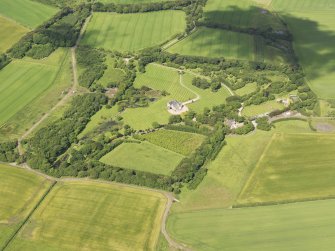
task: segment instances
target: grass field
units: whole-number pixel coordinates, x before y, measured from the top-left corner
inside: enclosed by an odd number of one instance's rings
[[[152,133],[146,134],[140,137],[154,144],[167,149],[183,155],[188,155],[198,148],[204,140],[205,136],[197,134],[178,131],[166,130],[159,130]]]
[[[241,0],[237,1],[233,0],[208,0],[208,1],[204,9],[204,20],[209,22],[220,23],[231,25],[239,27],[265,28],[271,27],[274,29],[279,29],[283,28],[283,26],[278,18],[277,18],[263,8],[256,1],[246,0]]]
[[[251,35],[234,32],[229,31],[202,27],[197,31],[185,39],[168,49],[169,52],[174,53],[193,56],[216,57],[234,58],[238,58],[244,60],[254,60],[254,39]]]
[[[34,175],[22,169],[11,167],[6,165],[0,164],[0,230],[0,249],[2,250],[3,245],[6,243],[24,220],[51,184],[52,183],[39,176]]]
[[[235,93],[240,96],[246,95],[251,93],[257,90],[257,83],[252,83],[248,84],[242,88],[235,90]]]
[[[193,212],[173,214],[169,217],[168,224],[168,228],[169,232],[175,239],[192,246],[193,250],[203,250],[214,251],[218,250],[237,251],[257,251],[262,250],[281,251],[285,250],[296,251],[311,251],[318,250],[329,251],[333,250],[335,243],[335,237],[333,229],[335,222],[335,216],[333,213],[335,209],[335,200],[329,200],[327,201],[307,202],[294,204],[238,209],[231,210],[227,209],[202,210]]]
[[[306,74],[309,84],[312,89],[320,98],[327,99],[331,99],[335,98],[335,86],[332,84],[335,79],[334,67],[335,61],[335,51],[334,47],[335,37],[335,5],[334,1],[330,1],[324,0],[320,1],[304,0],[295,0],[289,1],[273,0],[271,7],[279,12],[283,19],[287,22],[293,36],[295,49],[297,54]]]
[[[107,68],[105,71],[103,76],[99,79],[99,83],[106,87],[109,83],[119,83],[124,78],[125,74],[125,73],[122,69],[116,68],[114,67],[115,63],[115,59],[111,56],[109,54],[106,58],[106,62]]]
[[[263,154],[243,190],[238,200],[238,204],[258,202],[289,201],[302,200],[302,199],[326,197],[335,195],[335,183],[332,178],[335,172],[334,165],[335,157],[333,153],[335,149],[335,136],[331,135],[315,134],[283,134],[279,133],[274,135],[267,148]]]
[[[270,101],[268,101],[259,105],[253,105],[247,106],[243,109],[242,113],[244,116],[248,116],[250,117],[262,114],[273,111],[279,109],[283,109],[284,107],[283,105],[274,100]]]
[[[69,51],[65,49],[59,49],[46,59],[38,60],[27,58],[20,60],[15,60],[0,71],[0,138],[9,138],[16,137],[28,128],[45,112],[58,102],[64,90],[72,84],[71,75]]]
[[[169,0],[100,0],[100,2],[105,3],[109,3],[126,4],[134,4],[149,3],[158,2],[162,2],[171,1]]]
[[[160,233],[160,225],[166,199],[162,194],[132,188],[128,188],[116,185],[85,181],[74,181],[70,182],[59,182],[48,195],[34,213],[29,221],[21,230],[8,248],[8,250],[64,250],[68,251],[81,250],[154,250]]]
[[[0,44],[0,53],[2,53],[6,51],[20,39],[23,35],[29,31],[27,28],[9,19],[0,16],[0,33],[1,37]]]
[[[161,147],[155,145],[148,142],[142,142],[140,143],[124,143],[106,155],[102,157],[100,161],[106,164],[114,166],[143,171],[155,173],[160,174],[169,175],[173,171],[183,158],[184,156]]]
[[[52,6],[42,4],[36,1],[28,0],[0,0],[0,14],[17,22],[24,26],[31,28],[34,28],[41,24],[45,21],[52,17],[58,11],[57,8],[51,7]]]
[[[181,11],[159,11],[159,12],[128,14],[95,13],[94,14],[83,39],[82,44],[110,50],[125,51],[134,51],[161,44],[177,34],[183,32],[186,26],[185,21],[185,14]]]

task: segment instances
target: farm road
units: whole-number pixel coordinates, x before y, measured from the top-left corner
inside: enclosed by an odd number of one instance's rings
[[[64,105],[70,97],[72,97],[76,92],[79,86],[78,79],[77,69],[76,52],[77,47],[82,38],[83,35],[90,20],[91,16],[89,16],[86,20],[84,24],[76,42],[75,46],[71,48],[71,63],[72,67],[73,81],[72,85],[65,96],[53,107],[47,112],[30,128],[18,139],[18,146],[19,154],[23,156],[23,149],[21,144],[22,140],[23,140],[29,136],[43,121],[49,117],[51,113],[52,113],[58,108]]]
[[[167,200],[164,211],[163,216],[161,220],[161,232],[169,244],[169,246],[177,250],[188,251],[192,251],[192,249],[188,248],[186,245],[180,244],[172,239],[169,235],[166,229],[166,222],[169,215],[170,210],[174,202],[178,202],[178,200],[174,197],[172,193],[170,193],[163,191],[149,188],[126,184],[114,182],[99,180],[94,180],[87,178],[55,178],[46,174],[33,169],[26,163],[19,165],[15,163],[10,163],[9,165],[16,168],[22,168],[37,175],[41,176],[47,179],[56,183],[59,182],[82,181],[93,181],[98,183],[111,184],[116,185],[121,187],[125,187],[161,193],[165,196]],[[9,163],[0,162],[2,164],[7,164]]]

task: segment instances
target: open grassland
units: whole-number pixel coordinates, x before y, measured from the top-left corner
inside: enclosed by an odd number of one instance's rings
[[[59,49],[44,60],[36,60],[29,58],[25,58],[21,60],[15,60],[0,71],[0,139],[14,138],[21,134],[27,129],[31,127],[34,122],[59,101],[60,98],[64,95],[63,91],[71,85],[70,55],[68,50],[64,49]]]
[[[312,251],[316,250],[331,251],[334,249],[335,241],[334,227],[335,221],[335,216],[333,213],[335,209],[335,200],[328,200],[326,201],[306,202],[302,203],[239,209],[219,209],[203,210],[192,212],[173,214],[169,217],[168,224],[169,233],[177,240],[186,244],[197,250],[203,250],[214,251],[218,250],[237,251],[257,251],[262,250],[281,251],[285,250],[296,251]]]
[[[268,101],[258,105],[253,105],[247,106],[243,109],[242,113],[245,117],[246,116],[250,117],[262,114],[276,110],[279,110],[284,108],[283,104],[280,103],[275,100],[271,100],[273,101]]]
[[[266,132],[258,130],[257,132],[244,136],[230,136],[226,138],[227,143],[222,149],[215,160],[207,164],[208,172],[204,179],[195,190],[190,190],[184,189],[180,196],[180,203],[174,203],[173,212],[184,212],[207,209],[220,208],[229,208],[234,204],[244,185],[257,164],[267,145],[271,139],[274,131]],[[312,132],[309,127],[307,122],[295,120],[279,122],[275,124],[274,132],[291,133],[308,133]]]
[[[126,168],[155,173],[161,174],[168,175],[173,171],[183,158],[184,156],[161,147],[155,145],[148,142],[141,142],[137,143],[124,143],[103,157],[102,157],[100,161],[113,166]]]
[[[14,45],[23,35],[29,31],[27,28],[7,18],[0,16],[0,37],[1,35],[0,44],[0,53],[2,53],[6,51]]]
[[[234,58],[238,58],[244,60],[254,60],[254,39],[251,35],[234,32],[223,30],[218,29],[206,28],[201,27],[195,32],[191,35],[168,49],[169,52],[174,53],[193,56],[216,57]]]
[[[0,164],[0,234],[0,249],[2,250],[3,247],[22,223],[39,200],[51,184],[52,183],[39,176],[34,175],[22,169],[11,167],[6,165]]]
[[[251,93],[257,90],[257,83],[252,83],[248,84],[242,88],[235,90],[235,93],[240,96],[246,95]]]
[[[164,196],[158,193],[108,184],[84,181],[79,182],[70,182],[58,183],[48,195],[34,213],[27,224],[23,227],[8,248],[8,250],[65,250],[69,251],[80,250],[154,250],[160,233],[160,225],[166,200]]]
[[[105,49],[121,51],[134,51],[161,44],[177,34],[183,32],[186,26],[184,12],[180,11],[159,11],[159,12],[127,14],[94,13],[93,17],[84,36],[82,43],[83,44]]]
[[[251,203],[261,203],[302,200],[312,198],[323,198],[335,195],[335,183],[333,178],[335,171],[334,165],[335,157],[334,153],[335,149],[335,136],[327,134],[290,134],[276,133],[272,138],[245,186],[238,200],[238,204]]]
[[[233,0],[208,0],[208,1],[204,9],[204,15],[203,20],[212,23],[231,25],[237,27],[265,28],[271,27],[274,29],[279,29],[283,28],[283,25],[278,18],[262,7],[261,3],[257,3],[256,1],[246,0],[241,0],[237,1]]]
[[[105,3],[109,3],[126,4],[136,4],[149,3],[158,2],[162,2],[171,1],[169,0],[100,0],[100,2]]]
[[[188,155],[198,148],[201,144],[205,138],[205,136],[197,134],[178,131],[166,130],[158,130],[158,131],[140,136],[141,138],[146,140],[154,144],[183,155]]]
[[[280,12],[280,14],[287,23],[290,30],[294,38],[294,46],[298,57],[305,71],[309,84],[312,89],[320,98],[327,99],[331,99],[335,98],[335,88],[333,84],[335,77],[334,69],[335,59],[335,51],[334,47],[335,39],[335,2],[325,0],[321,1],[303,0],[282,1],[275,0],[272,4],[273,9]]]
[[[41,24],[45,21],[52,17],[57,11],[57,9],[48,5],[42,4],[36,1],[28,0],[0,0],[0,14],[17,22],[25,26],[30,28],[34,28]]]

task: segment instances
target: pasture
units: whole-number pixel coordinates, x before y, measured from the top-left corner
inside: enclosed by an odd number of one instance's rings
[[[31,28],[35,28],[40,25],[47,20],[57,13],[58,9],[54,7],[48,5],[42,4],[36,1],[28,0],[0,0],[0,15],[4,16],[17,22],[26,27]]]
[[[23,169],[12,167],[6,165],[0,164],[0,230],[0,249],[2,249],[5,244],[10,238],[25,219],[33,208],[35,206],[51,184],[51,182],[41,177],[28,172]]]
[[[7,51],[10,48],[26,33],[30,30],[27,28],[7,18],[0,16],[0,33],[1,37],[0,44],[0,54]]]
[[[335,183],[333,179],[335,172],[334,165],[335,157],[334,153],[335,149],[335,136],[327,134],[290,134],[276,133],[272,138],[240,195],[238,200],[238,204],[278,202],[283,201],[297,201],[307,199],[320,198],[324,198],[335,195]]]
[[[26,58],[19,60],[15,60],[0,71],[0,139],[16,137],[27,129],[45,112],[58,102],[63,95],[63,91],[72,84],[71,75],[69,51],[65,49],[59,49],[45,59],[37,60]]]
[[[335,243],[334,227],[335,221],[335,200],[327,200],[325,201],[307,202],[274,206],[258,207],[238,209],[214,209],[174,214],[169,217],[167,226],[170,234],[177,240],[190,246],[195,250],[203,250],[214,251],[218,250],[227,251],[257,251],[262,250],[281,251],[285,250],[296,251],[311,251],[318,250],[329,251],[333,250]]]
[[[141,135],[140,137],[150,142],[151,143],[167,149],[186,156],[190,154],[199,147],[204,140],[205,136],[198,134],[183,132],[179,131],[165,130],[159,130],[152,133]]]
[[[137,170],[142,171],[155,173],[159,174],[170,175],[183,158],[185,156],[166,149],[150,143],[148,142],[139,142],[137,143],[124,143],[119,146],[115,149],[106,155],[101,158],[100,161],[106,164],[118,167]]]
[[[335,41],[335,5],[333,1],[321,0],[323,1],[301,0],[285,1],[273,1],[272,8],[280,13],[282,17],[288,24],[288,26],[294,38],[294,47],[301,64],[305,71],[309,86],[317,94],[319,98],[326,99],[335,99],[335,89],[332,83],[335,79],[335,75],[333,68],[335,61],[335,51],[333,45]]]
[[[89,24],[81,44],[104,49],[120,51],[135,51],[161,44],[170,39],[177,34],[182,33],[186,27],[184,11],[161,11],[157,12],[128,14],[96,13],[95,12]]]
[[[70,251],[79,250],[154,250],[160,233],[160,226],[166,200],[163,194],[143,190],[125,187],[118,185],[86,181],[74,181],[70,182],[59,182],[43,201],[26,224],[11,243],[7,250],[65,250]]]
[[[205,22],[223,24],[231,25],[237,27],[245,27],[266,29],[270,27],[274,29],[282,29],[283,25],[278,18],[262,7],[262,5],[256,3],[256,1],[248,0],[241,0],[237,1],[233,0],[208,0],[208,1],[204,9],[204,15],[203,19]]]

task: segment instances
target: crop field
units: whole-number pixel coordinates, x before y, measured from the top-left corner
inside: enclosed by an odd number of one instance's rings
[[[159,130],[152,133],[141,135],[141,139],[142,138],[154,144],[167,149],[178,153],[187,156],[199,147],[204,140],[205,136],[198,134],[183,132],[179,131],[165,130]]]
[[[159,11],[159,12],[128,14],[94,13],[94,14],[83,39],[82,44],[110,50],[125,51],[135,51],[163,43],[175,35],[184,32],[186,25],[184,12],[180,11]]]
[[[169,233],[177,240],[190,246],[195,250],[203,250],[214,251],[218,250],[237,251],[257,251],[262,250],[281,251],[285,250],[296,251],[312,251],[317,250],[330,251],[334,250],[335,240],[334,230],[335,218],[334,212],[335,208],[335,200],[326,200],[328,201],[307,202],[274,206],[258,207],[238,209],[219,209],[203,210],[192,212],[173,214],[169,217],[168,224]]]
[[[25,218],[30,212],[51,184],[52,183],[39,176],[33,175],[25,170],[0,164],[0,213],[0,250],[10,238]]]
[[[287,23],[290,30],[294,38],[294,46],[297,54],[306,74],[308,82],[313,91],[317,94],[319,98],[328,99],[335,99],[335,89],[332,83],[335,79],[335,75],[333,68],[335,61],[335,52],[334,48],[335,36],[335,5],[334,1],[326,1],[298,0],[288,1],[273,1],[272,8],[280,12],[280,14]]]
[[[140,142],[138,143],[124,143],[100,159],[101,162],[114,166],[119,167],[149,172],[160,174],[169,175],[173,171],[183,158],[185,156],[166,149],[150,143],[148,142]]]
[[[73,181],[71,182],[59,182],[47,196],[34,213],[27,224],[23,227],[9,246],[7,250],[65,250],[69,251],[82,250],[154,250],[160,233],[160,225],[166,199],[159,193],[124,187],[116,185],[85,181]]]
[[[10,138],[15,136],[31,126],[34,121],[58,101],[61,96],[63,91],[71,84],[71,74],[68,50],[63,49],[59,49],[46,59],[38,60],[27,58],[20,60],[15,60],[0,71],[0,138]]]
[[[58,12],[57,8],[52,7],[48,5],[42,4],[38,2],[30,0],[0,0],[0,14],[17,22],[26,27],[31,28],[35,28],[42,23],[50,18]]]
[[[335,149],[335,136],[327,134],[288,134],[276,133],[263,154],[243,190],[238,200],[238,204],[251,203],[258,203],[284,201],[293,201],[311,198],[323,198],[335,195],[335,183],[332,178],[335,172],[334,165],[335,157],[333,153]]]
[[[20,39],[23,35],[29,31],[27,28],[9,19],[0,16],[0,33],[1,37],[0,44],[0,53],[2,53],[6,51]]]

